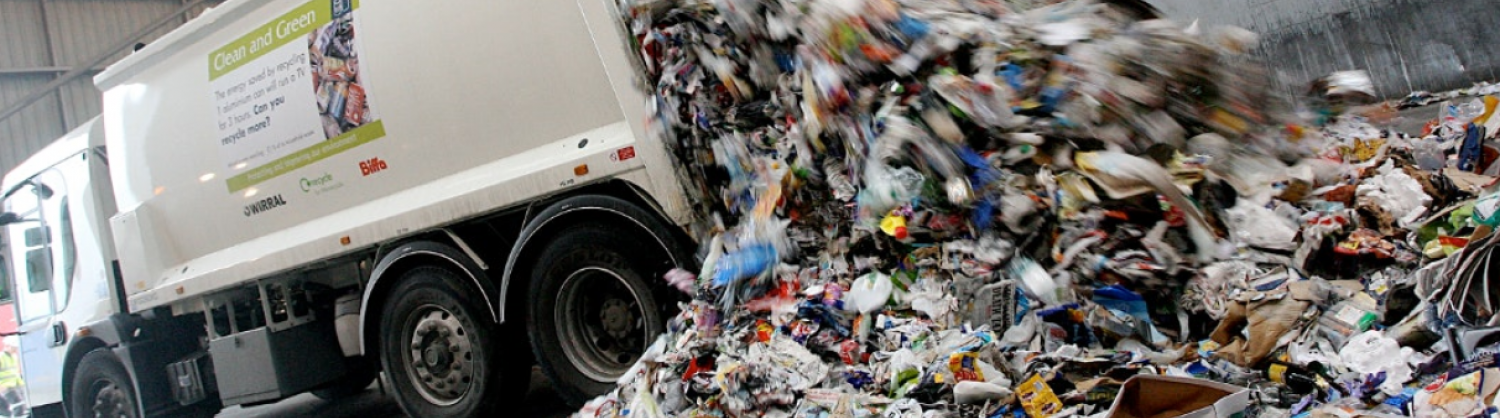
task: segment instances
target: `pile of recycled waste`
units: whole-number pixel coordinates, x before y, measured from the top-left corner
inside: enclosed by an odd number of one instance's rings
[[[1469,87],[1436,93],[1425,91],[1417,91],[1409,94],[1396,104],[1401,109],[1426,106],[1466,98],[1480,97],[1490,95],[1500,94],[1500,84],[1485,81],[1475,84]]]
[[[621,7],[642,62],[641,75],[653,101],[655,133],[667,141],[703,215],[701,271],[674,270],[663,279],[691,299],[612,392],[585,404],[583,417],[880,417],[1473,416],[1492,412],[1500,375],[1490,334],[1497,294],[1487,287],[1500,199],[1481,199],[1492,160],[1483,130],[1495,106],[1441,118],[1435,133],[1414,137],[1373,127],[1348,99],[1369,92],[1368,80],[1327,80],[1313,105],[1326,117],[1309,123],[1265,93],[1264,72],[1243,56],[1256,37],[1246,31],[1131,18],[1111,6],[1083,1],[1043,4],[978,0],[622,0]]]

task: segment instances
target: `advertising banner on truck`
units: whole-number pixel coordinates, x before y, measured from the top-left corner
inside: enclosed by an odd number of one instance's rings
[[[220,158],[233,175],[226,180],[229,193],[237,192],[386,135],[361,75],[357,31],[358,0],[312,0],[215,50],[207,58],[215,112]]]

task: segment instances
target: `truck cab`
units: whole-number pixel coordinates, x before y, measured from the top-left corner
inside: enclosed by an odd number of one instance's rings
[[[6,286],[13,301],[22,367],[26,372],[28,402],[39,405],[58,404],[63,396],[64,365],[70,344],[80,333],[80,326],[100,320],[121,310],[110,296],[115,285],[112,263],[115,257],[107,218],[115,213],[103,147],[102,126],[96,119],[82,125],[28,159],[4,177],[0,187],[4,194],[0,209],[0,264],[5,270],[0,276],[8,279]],[[49,409],[36,411],[38,416],[48,415]]]

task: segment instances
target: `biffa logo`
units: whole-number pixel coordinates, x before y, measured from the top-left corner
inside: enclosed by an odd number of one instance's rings
[[[359,163],[360,171],[361,169],[362,176],[367,176],[379,172],[388,168],[387,163],[379,158],[377,157]]]

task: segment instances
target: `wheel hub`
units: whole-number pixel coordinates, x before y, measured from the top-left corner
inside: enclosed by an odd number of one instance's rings
[[[473,374],[472,352],[468,333],[459,317],[451,310],[441,307],[429,306],[422,309],[411,336],[410,368],[409,373],[418,392],[428,401],[438,405],[451,405],[462,399],[472,386]]]
[[[119,387],[112,383],[108,383],[96,393],[93,409],[95,418],[128,418],[130,415],[127,407],[125,403],[126,399],[126,395]]]
[[[641,299],[618,273],[602,267],[584,267],[572,273],[560,286],[554,315],[557,333],[565,342],[562,350],[574,367],[590,379],[601,382],[612,381],[629,368],[645,349],[647,336]]]
[[[639,320],[634,310],[630,308],[629,302],[616,298],[611,298],[604,303],[600,310],[601,322],[606,332],[612,337],[618,339],[628,338],[630,332],[635,329],[635,323]]]
[[[451,359],[447,352],[446,347],[439,347],[445,345],[446,344],[433,344],[423,351],[423,358],[428,368],[436,368],[439,366],[447,366],[451,364]]]

